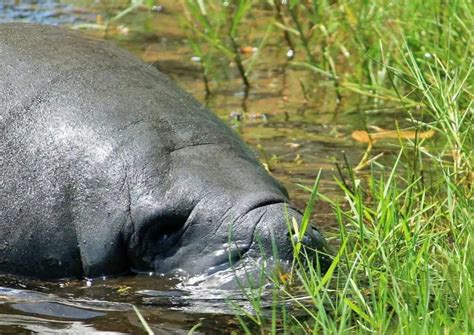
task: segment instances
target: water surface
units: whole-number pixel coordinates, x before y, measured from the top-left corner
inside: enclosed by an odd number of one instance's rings
[[[391,127],[397,114],[377,113],[381,106],[355,96],[344,96],[341,102],[337,101],[332,83],[293,66],[285,57],[287,51],[282,43],[271,41],[260,53],[250,78],[252,85],[248,98],[244,99],[243,88],[236,71],[214,69],[217,74],[211,84],[212,95],[206,97],[199,63],[188,46],[184,33],[179,24],[181,9],[178,1],[160,1],[161,6],[153,11],[137,10],[103,30],[107,17],[118,11],[120,1],[112,5],[107,2],[46,0],[42,1],[5,1],[0,4],[0,22],[25,21],[83,28],[87,33],[112,40],[172,77],[187,91],[208,106],[232,127],[251,145],[272,174],[286,186],[294,203],[303,210],[309,194],[297,185],[311,186],[318,171],[322,169],[321,191],[331,197],[339,197],[334,177],[336,173],[335,162],[343,163],[343,154],[355,165],[365,148],[351,139],[351,131],[373,125]],[[185,333],[198,323],[197,332],[220,333],[239,329],[228,301],[230,299],[243,308],[249,308],[239,292],[223,292],[216,290],[180,289],[180,279],[175,277],[143,276],[75,281],[66,281],[51,283],[0,276],[0,333],[36,332],[43,333],[140,333],[144,330],[131,305],[137,306],[156,334]],[[334,220],[328,205],[318,201],[313,221],[326,232],[334,230]],[[384,151],[386,155],[393,155],[389,143],[376,147],[375,154]],[[305,84],[310,99],[305,99],[300,82]],[[262,12],[263,17],[272,15]]]

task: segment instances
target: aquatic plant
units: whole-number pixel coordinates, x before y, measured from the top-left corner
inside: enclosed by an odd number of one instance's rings
[[[330,16],[345,13],[345,19],[340,17],[332,47],[337,46],[338,36],[354,32],[352,40],[345,40],[344,48],[354,56],[335,64],[345,72],[341,88],[369,97],[376,103],[388,102],[404,114],[415,136],[403,136],[404,131],[398,131],[399,155],[389,164],[373,160],[366,165],[370,170],[367,174],[352,170],[353,162],[344,161],[345,171],[337,180],[345,200],[335,200],[313,189],[308,208],[312,208],[315,195],[331,205],[340,230],[331,237],[338,247],[332,267],[324,276],[311,263],[312,255],[300,252],[297,245],[294,271],[286,276],[273,278],[275,287],[271,317],[240,319],[246,332],[254,325],[263,332],[280,333],[363,333],[367,332],[386,333],[470,333],[474,331],[472,302],[473,296],[473,261],[469,251],[472,247],[473,221],[473,112],[472,74],[473,70],[472,13],[466,1],[457,1],[444,5],[401,1],[382,8],[380,2],[353,3],[342,1],[334,11],[313,11],[327,16],[322,22],[329,27],[334,22]],[[308,68],[315,62],[322,62],[316,56],[320,47],[305,33],[306,37],[300,42],[307,56]],[[297,15],[297,22],[305,19],[292,12],[291,4],[302,7],[315,6],[316,2],[290,1],[289,15]],[[261,316],[269,313],[263,308],[255,312]],[[333,6],[323,1],[317,3],[329,9]],[[302,29],[287,29],[301,35]],[[293,20],[293,24],[303,26]]]
[[[244,93],[246,97],[251,84],[248,78],[250,65],[246,70],[242,56],[242,46],[240,42],[240,38],[242,33],[239,29],[252,7],[254,1],[250,0],[220,1],[186,0],[181,0],[187,21],[186,27],[191,33],[188,37],[190,43],[202,62],[205,85],[207,92],[210,92],[207,76],[207,68],[211,66],[210,62],[210,57],[203,57],[202,48],[208,45],[207,50],[217,52],[235,64],[237,68],[245,88]]]

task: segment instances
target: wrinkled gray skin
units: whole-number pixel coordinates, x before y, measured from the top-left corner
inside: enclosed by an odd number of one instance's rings
[[[289,206],[286,192],[262,167],[242,141],[219,119],[157,70],[110,43],[84,37],[79,33],[56,27],[18,24],[0,24],[0,272],[39,278],[88,277],[123,274],[132,271],[152,271],[163,273],[181,269],[191,274],[201,273],[229,263],[245,257],[258,255],[260,243],[267,254],[271,254],[271,239],[274,235],[280,258],[290,258],[291,248],[284,211],[300,220],[301,214]],[[324,240],[315,229],[311,242],[314,247],[323,248]]]

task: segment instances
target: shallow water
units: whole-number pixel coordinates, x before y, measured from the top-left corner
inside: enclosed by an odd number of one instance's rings
[[[0,276],[0,333],[4,334],[25,331],[45,333],[92,333],[96,332],[125,333],[144,333],[143,328],[132,306],[135,305],[156,334],[185,333],[197,324],[201,324],[197,330],[206,333],[223,332],[238,328],[234,319],[230,316],[232,312],[226,300],[229,295],[237,302],[243,302],[240,292],[226,292],[224,297],[223,292],[208,290],[204,292],[176,289],[180,280],[176,278],[137,276],[133,277],[98,279],[91,281],[64,281],[57,283],[50,283],[27,280],[23,281]],[[17,288],[24,286],[25,290]]]
[[[3,1],[0,5],[0,22],[23,21],[94,28],[87,33],[112,39],[173,78],[186,90],[207,105],[239,132],[254,149],[273,174],[287,187],[294,203],[303,209],[308,196],[297,184],[311,186],[318,171],[322,169],[321,191],[332,197],[338,197],[337,187],[334,181],[336,161],[343,162],[343,154],[355,165],[365,148],[351,139],[351,132],[356,129],[363,129],[372,124],[382,127],[393,125],[396,113],[379,116],[378,111],[381,107],[374,102],[362,100],[358,97],[345,96],[341,102],[337,103],[332,83],[317,79],[308,71],[295,69],[284,57],[287,50],[275,42],[269,44],[259,57],[250,78],[253,85],[248,98],[244,99],[243,89],[236,73],[222,73],[221,78],[211,82],[212,95],[206,99],[199,63],[195,62],[178,22],[180,8],[176,1],[161,1],[162,6],[153,12],[137,11],[125,17],[119,27],[107,30],[107,37],[101,27],[113,7],[105,1],[91,8],[92,1]],[[197,332],[220,333],[239,329],[227,299],[246,306],[238,292],[189,289],[180,288],[180,279],[172,277],[143,276],[49,283],[2,276],[0,280],[0,333],[36,332],[61,333],[141,333],[143,329],[132,305],[137,306],[156,334],[185,333],[198,323]],[[333,229],[334,223],[329,206],[317,202],[314,215],[316,224],[327,231]],[[392,155],[389,143],[375,149],[374,155],[382,151],[387,155]],[[305,83],[310,98],[307,102],[302,92],[300,80]]]

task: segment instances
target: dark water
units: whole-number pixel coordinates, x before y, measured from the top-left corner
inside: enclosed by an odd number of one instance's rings
[[[26,280],[22,281],[17,278],[0,277],[0,333],[5,334],[22,332],[57,333],[130,333],[137,334],[145,332],[132,306],[135,305],[151,327],[155,334],[186,333],[199,323],[196,333],[220,333],[239,329],[235,320],[231,317],[232,309],[226,299],[231,299],[242,308],[249,309],[240,292],[222,292],[218,290],[202,290],[180,289],[180,279],[159,277],[137,276],[136,277],[114,278],[51,283]]]
[[[269,44],[259,57],[250,79],[253,85],[248,98],[244,101],[241,83],[236,73],[227,73],[211,83],[212,95],[206,100],[199,63],[195,61],[177,21],[181,10],[177,1],[160,1],[162,6],[151,12],[140,10],[128,15],[105,31],[104,24],[109,14],[117,12],[119,2],[97,1],[6,1],[0,2],[0,22],[23,21],[72,26],[76,28],[90,28],[87,33],[111,39],[171,76],[186,90],[205,103],[239,132],[248,143],[253,146],[263,162],[268,165],[273,175],[283,182],[289,191],[294,203],[303,209],[308,196],[297,184],[311,186],[318,171],[322,169],[321,191],[330,196],[338,197],[337,187],[334,181],[335,161],[342,162],[343,153],[356,165],[365,147],[353,142],[350,135],[354,129],[363,129],[372,124],[379,126],[393,125],[393,117],[379,117],[377,112],[380,107],[375,103],[347,96],[338,104],[332,84],[316,78],[308,71],[295,69],[284,57],[286,50],[277,43]],[[192,287],[182,288],[179,278],[151,277],[145,276],[50,283],[0,276],[0,334],[31,332],[48,333],[143,333],[143,328],[131,305],[136,305],[156,334],[185,333],[198,323],[197,333],[221,333],[239,329],[237,322],[231,315],[233,311],[228,301],[230,299],[243,308],[249,308],[239,292],[223,292],[216,290],[201,291]],[[317,203],[314,222],[329,232],[334,224],[330,209],[324,203]],[[305,83],[310,99],[306,100],[302,92],[300,81]],[[377,148],[390,155],[390,148],[386,146]]]

